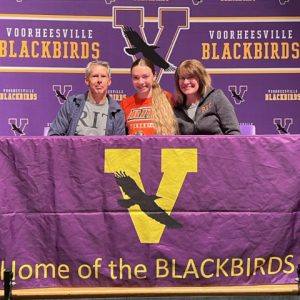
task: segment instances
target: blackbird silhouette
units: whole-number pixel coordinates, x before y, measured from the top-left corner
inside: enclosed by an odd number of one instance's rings
[[[119,199],[118,202],[120,206],[124,208],[128,208],[134,205],[139,205],[139,206],[143,212],[153,219],[165,225],[170,228],[179,228],[183,226],[171,217],[160,207],[154,201],[162,197],[155,195],[148,195],[143,192],[138,186],[134,180],[124,172],[120,171],[115,173],[115,177],[117,184],[121,187],[123,191],[130,199]]]
[[[285,128],[280,125],[282,124],[276,123],[277,129],[278,130],[282,133],[287,134],[288,132]]]
[[[176,67],[170,64],[162,58],[159,54],[155,52],[155,49],[159,48],[158,46],[154,45],[149,45],[143,41],[143,40],[136,31],[134,31],[131,27],[125,26],[123,31],[125,35],[128,39],[133,47],[131,48],[125,48],[125,50],[128,54],[133,55],[137,54],[137,53],[141,52],[145,58],[149,59],[152,63],[161,68],[162,68],[167,71],[173,71],[177,68]]]
[[[241,96],[237,94],[234,90],[230,91],[232,92],[233,97],[241,101],[244,101]]]
[[[59,90],[55,90],[56,94],[56,96],[64,100],[68,100],[67,99],[63,94],[61,94]]]
[[[13,123],[10,125],[12,126],[12,130],[20,134],[23,134],[23,131]]]

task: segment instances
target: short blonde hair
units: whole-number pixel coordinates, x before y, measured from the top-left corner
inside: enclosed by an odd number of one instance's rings
[[[109,78],[111,78],[111,69],[109,63],[105,61],[95,60],[96,61],[92,61],[87,64],[85,71],[85,78],[88,78],[92,71],[92,67],[96,65],[99,65],[104,67],[107,68]]]

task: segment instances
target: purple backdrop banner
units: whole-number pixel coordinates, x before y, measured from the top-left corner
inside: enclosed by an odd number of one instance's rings
[[[241,136],[223,137],[106,137],[0,138],[0,274],[2,281],[5,268],[12,268],[16,277],[17,288],[64,287],[92,287],[245,286],[295,283],[297,265],[300,261],[300,136],[296,135],[246,137]]]
[[[240,123],[255,125],[257,134],[300,133],[299,111],[300,107],[299,81],[300,35],[299,20],[300,2],[296,0],[184,0],[86,0],[80,3],[75,0],[62,0],[58,3],[54,0],[2,0],[0,19],[0,136],[22,135],[33,136],[43,135],[44,129],[55,117],[63,101],[58,92],[66,97],[84,92],[87,88],[84,84],[84,68],[90,60],[98,59],[109,61],[112,67],[113,78],[110,93],[115,99],[120,100],[134,92],[129,73],[132,62],[143,54],[129,55],[124,49],[131,46],[133,42],[122,32],[125,27],[130,27],[149,45],[157,45],[156,53],[171,67],[176,67],[183,59],[194,58],[201,60],[212,76],[214,87],[222,89],[235,107]],[[157,62],[158,79],[164,89],[174,92],[174,71],[164,68]],[[21,131],[13,130],[14,123]]]

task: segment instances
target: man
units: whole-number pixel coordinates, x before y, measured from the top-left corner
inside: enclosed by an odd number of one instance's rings
[[[50,127],[48,134],[50,136],[56,135],[67,136],[79,135],[83,136],[120,135],[125,135],[125,120],[124,113],[117,102],[113,98],[106,93],[111,83],[111,73],[109,63],[102,61],[93,61],[87,64],[85,75],[85,82],[89,90],[84,94],[69,97],[64,103]]]

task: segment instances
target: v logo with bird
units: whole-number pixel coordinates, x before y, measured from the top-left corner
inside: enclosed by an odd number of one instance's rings
[[[130,198],[126,199],[119,199],[118,202],[120,206],[127,209],[134,205],[138,205],[142,211],[151,218],[162,224],[166,225],[169,228],[181,228],[182,226],[181,224],[166,213],[155,201],[161,197],[157,195],[148,195],[141,190],[133,179],[124,172],[120,171],[114,174],[117,183],[121,188],[125,194]]]
[[[140,35],[130,27],[126,26],[123,28],[124,37],[127,38],[130,43],[132,47],[127,47],[124,49],[127,54],[133,56],[137,54],[138,53],[142,53],[143,56],[148,59],[154,64],[159,67],[162,68],[167,71],[173,71],[177,68],[176,67],[168,62],[164,59],[155,51],[155,50],[160,47],[156,45],[150,45],[144,41]]]

